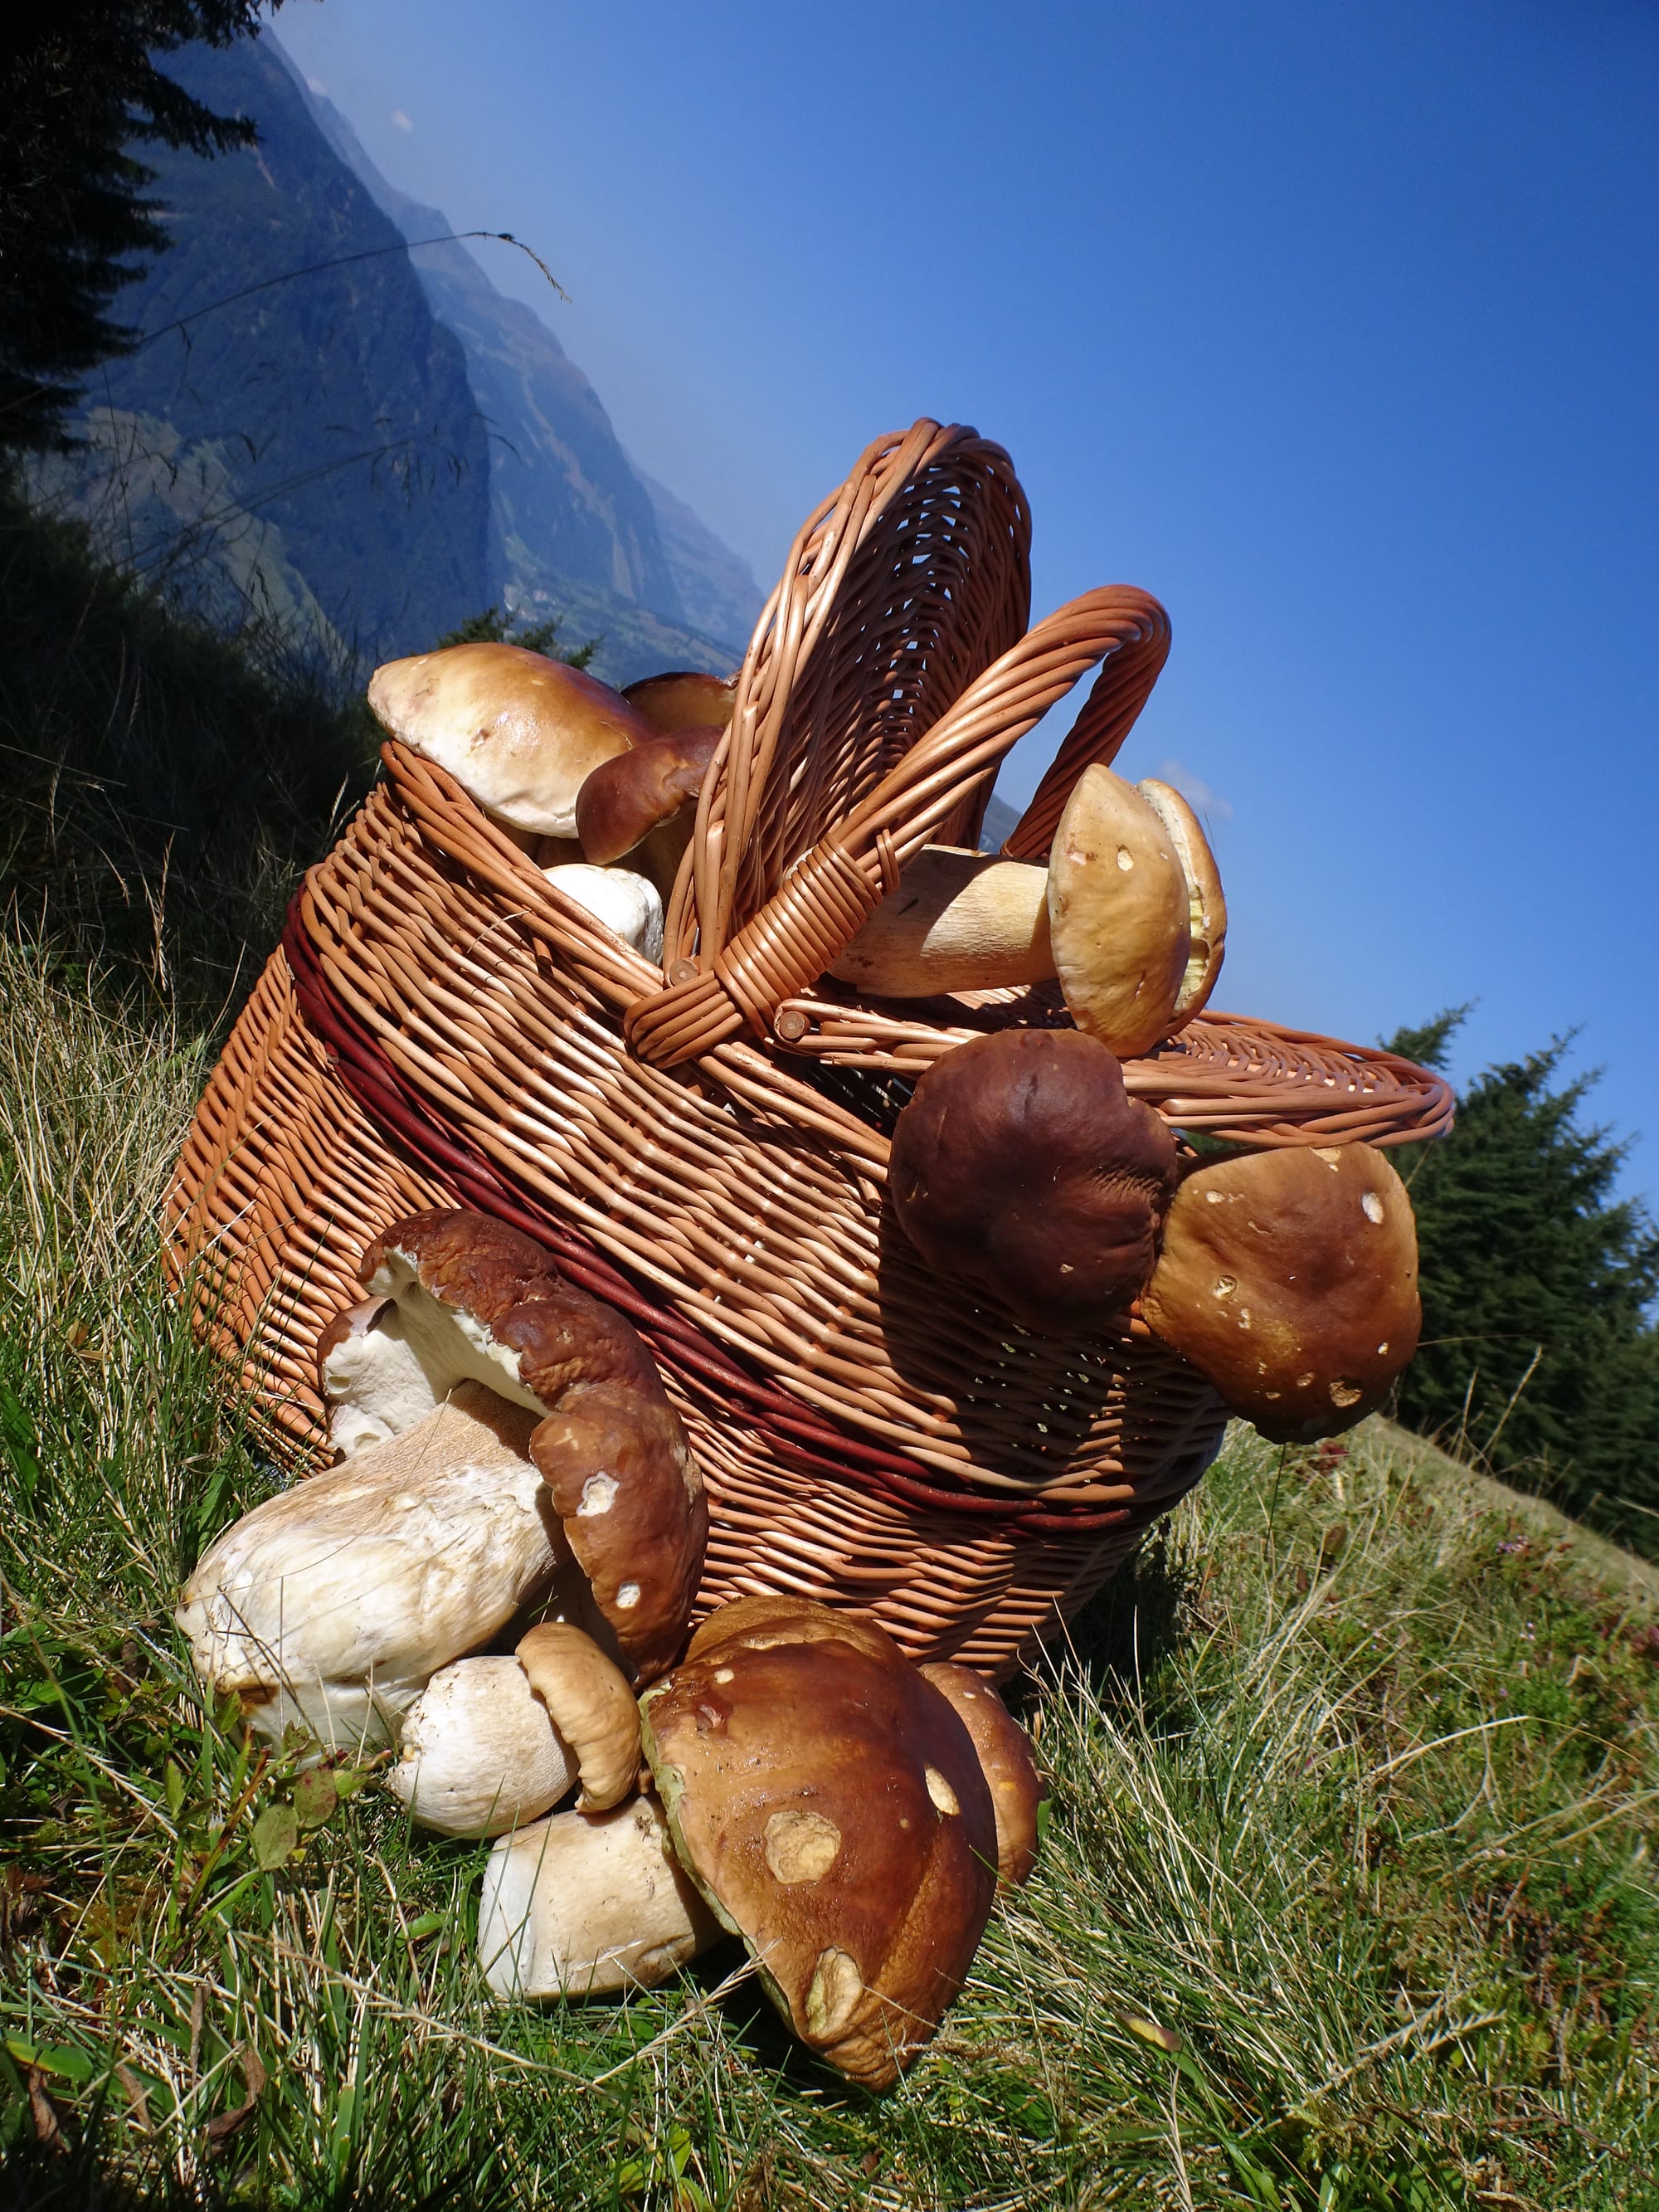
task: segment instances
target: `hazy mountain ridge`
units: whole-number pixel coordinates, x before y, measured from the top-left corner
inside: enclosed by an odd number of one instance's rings
[[[537,613],[597,605],[609,614],[603,628],[641,626],[609,601],[627,601],[660,626],[684,624],[711,653],[690,656],[712,667],[739,659],[764,598],[750,569],[685,504],[630,460],[590,382],[534,310],[497,289],[475,255],[461,242],[416,245],[452,232],[449,217],[398,191],[377,168],[347,119],[325,94],[307,84],[302,95],[331,148],[412,244],[410,258],[438,318],[461,339],[476,395],[490,428],[492,525],[497,534],[508,600]]]
[[[240,566],[274,604],[315,602],[334,631],[374,655],[415,649],[501,594],[501,569],[490,545],[489,446],[459,340],[435,319],[393,226],[364,187],[329,153],[283,64],[262,39],[221,51],[189,47],[169,58],[170,73],[214,108],[256,116],[260,144],[212,161],[162,149],[146,151],[174,244],[122,298],[127,319],[154,337],[132,356],[109,364],[88,397],[95,451],[79,460],[76,503],[100,519],[100,538],[145,573],[197,561],[204,605]],[[164,426],[154,449],[137,442],[143,423]],[[183,536],[164,537],[170,507]]]

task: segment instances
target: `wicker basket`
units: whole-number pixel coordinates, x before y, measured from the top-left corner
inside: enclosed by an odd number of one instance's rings
[[[1042,860],[1076,775],[1116,753],[1168,653],[1168,622],[1155,601],[1129,588],[1092,592],[1028,632],[1028,514],[1006,455],[969,431],[926,422],[875,445],[803,529],[758,625],[670,910],[663,969],[647,965],[553,888],[444,772],[392,743],[384,781],[304,889],[198,1109],[168,1202],[169,1255],[210,1339],[237,1370],[275,1447],[301,1466],[324,1441],[314,1349],[370,1238],[398,1213],[445,1201],[481,1206],[551,1245],[571,1279],[625,1310],[651,1344],[690,1430],[711,1492],[713,1531],[702,1605],[781,1587],[869,1610],[917,1657],[952,1656],[1002,1675],[1092,1593],[1149,1520],[1191,1487],[1216,1451],[1225,1416],[1206,1382],[1128,1316],[1114,1334],[1045,1340],[943,1285],[915,1257],[883,1206],[887,1138],[908,1076],[985,1027],[1066,1020],[1051,991],[870,1007],[819,979],[921,845],[974,839],[1002,755],[1093,665],[1105,667],[1007,850]],[[1447,1086],[1399,1059],[1228,1017],[1211,1017],[1125,1073],[1173,1125],[1256,1145],[1407,1142],[1449,1125]]]

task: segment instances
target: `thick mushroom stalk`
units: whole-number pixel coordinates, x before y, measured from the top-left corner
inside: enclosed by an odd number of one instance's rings
[[[964,1980],[989,1914],[996,1884],[997,1839],[990,1792],[971,1738],[950,1704],[878,1630],[799,1599],[753,1598],[713,1613],[694,1636],[684,1662],[641,1698],[642,1736],[679,1855],[722,1923],[744,1939],[769,1992],[798,2036],[848,2077],[872,2087],[888,2087],[927,2042]]]
[[[1136,788],[1098,765],[1080,776],[1058,827],[1048,868],[944,847],[926,848],[832,964],[830,974],[876,997],[902,997],[1024,986],[1057,978],[1076,1024],[1122,1058],[1145,1052],[1198,1013],[1218,974],[1226,917],[1217,871],[1196,817],[1170,787],[1149,782]]]
[[[574,839],[576,793],[592,767],[653,735],[652,728],[620,695],[590,676],[533,651],[505,644],[481,642],[457,646],[387,663],[376,671],[368,692],[370,708],[386,731],[449,771],[479,805],[514,833]]]
[[[546,1593],[567,1551],[549,1514],[544,1480],[528,1454],[534,1419],[475,1382],[461,1382],[451,1399],[412,1427],[258,1505],[214,1542],[185,1586],[177,1615],[198,1675],[213,1697],[235,1694],[252,1728],[275,1740],[296,1722],[331,1750],[356,1750],[391,1739],[401,1717],[438,1669],[490,1638],[518,1610]]]
[[[1147,1325],[1204,1373],[1226,1403],[1274,1443],[1310,1442],[1346,1430],[1378,1406],[1416,1351],[1420,1323],[1414,1222],[1406,1188],[1382,1152],[1358,1143],[1342,1147],[1288,1147],[1216,1159],[1188,1175],[1169,1212],[1159,1261],[1141,1300]]]
[[[664,939],[664,910],[662,896],[654,882],[637,870],[577,862],[556,864],[541,871],[549,884],[588,912],[630,947],[653,963],[660,959]]]
[[[364,1256],[363,1274],[369,1296],[387,1301],[378,1316],[337,1340],[321,1361],[321,1382],[337,1437],[358,1431],[368,1420],[352,1396],[351,1375],[374,1379],[373,1415],[382,1422],[394,1400],[408,1412],[417,1401],[403,1348],[414,1356],[431,1404],[441,1403],[464,1378],[479,1381],[536,1417],[528,1443],[557,1522],[589,1589],[603,1631],[638,1678],[646,1680],[672,1662],[682,1644],[701,1572],[708,1526],[706,1498],[684,1432],[647,1346],[621,1315],[562,1280],[550,1254],[529,1237],[483,1214],[459,1208],[419,1214],[392,1225]],[[396,1335],[394,1350],[377,1354],[367,1341],[380,1333]]]
[[[399,1740],[400,1756],[386,1777],[386,1785],[417,1824],[453,1838],[491,1838],[521,1827],[551,1810],[576,1779],[576,1759],[515,1656],[485,1656],[462,1659],[436,1672],[404,1716]]]
[[[565,1812],[501,1839],[492,1851],[483,1874],[478,1917],[478,1951],[489,1987],[501,1998],[578,1997],[659,1984],[720,1936],[719,1924],[674,1857],[660,1809],[653,1799],[642,1796],[605,1814]]]

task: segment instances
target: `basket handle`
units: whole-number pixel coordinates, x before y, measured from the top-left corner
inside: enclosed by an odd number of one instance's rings
[[[1159,602],[1132,586],[1111,586],[1085,594],[1035,627],[978,678],[867,796],[793,866],[769,903],[702,968],[679,962],[666,988],[634,1001],[623,1018],[625,1035],[635,1055],[651,1065],[674,1066],[700,1056],[744,1030],[770,1036],[778,1007],[817,981],[897,880],[900,871],[961,805],[964,789],[984,775],[1100,659],[1108,665],[1006,850],[1016,857],[1043,858],[1071,786],[1091,762],[1111,760],[1121,744],[1168,654],[1170,626]]]

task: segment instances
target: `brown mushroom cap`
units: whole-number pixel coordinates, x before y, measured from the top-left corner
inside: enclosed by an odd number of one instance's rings
[[[1107,1048],[1075,1030],[1007,1030],[975,1039],[932,1063],[898,1119],[890,1155],[889,1187],[898,1223],[931,1267],[998,1298],[1034,1331],[1066,1334],[1095,1325],[1128,1305],[1152,1272],[1158,1231],[1176,1184],[1176,1156],[1170,1133],[1153,1110],[1126,1095],[1119,1064]]]
[[[1136,789],[1103,765],[1094,764],[1079,776],[1058,823],[1050,854],[1048,888],[1052,952],[1066,1002],[1078,1027],[1123,1058],[1140,1055],[1170,1033],[1190,957],[1189,894],[1179,860],[1162,821]]]
[[[574,1753],[582,1788],[576,1809],[586,1812],[608,1811],[634,1792],[640,1768],[640,1741],[637,1705],[623,1674],[580,1628],[562,1622],[546,1622],[532,1628],[516,1646],[516,1658],[533,1692],[545,1706],[558,1735]]]
[[[535,652],[510,645],[483,642],[460,645],[388,663],[376,671],[368,692],[370,708],[386,731],[450,771],[480,805],[517,831],[565,838],[575,836],[574,805],[580,787],[594,766],[653,735],[652,726],[618,693],[586,674]]]
[[[732,720],[737,690],[737,675],[724,678],[697,672],[669,671],[639,680],[625,687],[621,696],[653,731],[667,733],[690,727],[711,725],[722,731]]]
[[[641,1699],[641,1735],[681,1859],[724,1923],[744,1939],[773,1999],[801,2039],[848,2077],[872,2087],[886,2087],[928,2039],[965,1978],[995,1895],[995,1826],[990,1795],[970,1738],[949,1704],[878,1630],[817,1607],[810,1621],[798,1600],[781,1601],[769,1627],[763,1601],[747,1601],[733,1634],[720,1613],[699,1629],[696,1653]]]
[[[1359,1143],[1339,1148],[1288,1147],[1219,1159],[1189,1174],[1170,1208],[1160,1261],[1142,1297],[1142,1314],[1155,1332],[1200,1369],[1228,1405],[1273,1442],[1306,1442],[1340,1432],[1376,1407],[1415,1352],[1420,1323],[1414,1224],[1405,1187],[1382,1152]]]
[[[1144,779],[1134,788],[1158,817],[1176,854],[1188,889],[1190,948],[1187,968],[1167,1034],[1174,1035],[1191,1022],[1207,1003],[1219,975],[1224,954],[1228,914],[1218,869],[1196,813],[1176,788],[1157,779]]]
[[[529,1447],[571,1549],[625,1662],[643,1680],[671,1664],[683,1641],[707,1543],[707,1500],[682,1427],[647,1346],[621,1315],[562,1279],[551,1255],[532,1238],[480,1212],[459,1209],[422,1212],[392,1224],[366,1254],[362,1273],[371,1293],[396,1300],[399,1328],[420,1357],[439,1398],[466,1375],[539,1416]]]
[[[585,780],[576,800],[576,829],[588,861],[605,866],[632,852],[653,831],[676,817],[696,798],[724,731],[705,725],[648,738],[596,767]]]
[[[990,1790],[995,1821],[999,1883],[1012,1888],[1025,1882],[1035,1863],[1038,1847],[1038,1812],[1046,1792],[1035,1762],[1030,1735],[1010,1715],[993,1685],[969,1668],[950,1662],[925,1664],[919,1671],[951,1705],[970,1736]]]

